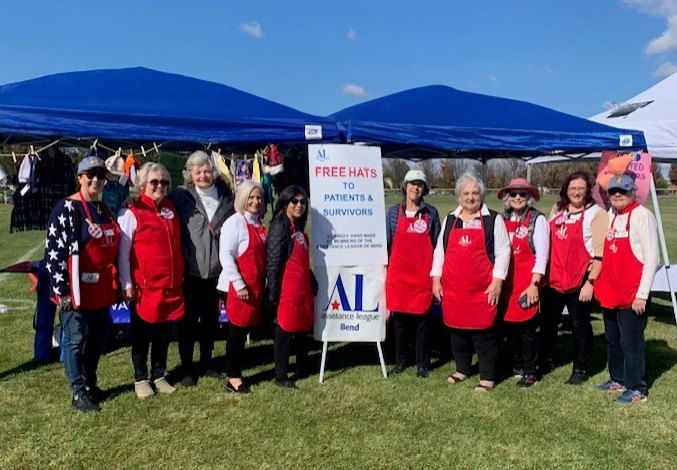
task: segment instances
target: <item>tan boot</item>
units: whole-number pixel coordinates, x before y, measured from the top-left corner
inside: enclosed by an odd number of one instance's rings
[[[177,389],[167,382],[166,378],[162,377],[163,378],[156,379],[154,382],[155,389],[160,393],[169,394],[174,393]]]
[[[142,380],[144,381],[135,382],[134,387],[136,395],[139,399],[143,399],[156,395],[148,380]]]

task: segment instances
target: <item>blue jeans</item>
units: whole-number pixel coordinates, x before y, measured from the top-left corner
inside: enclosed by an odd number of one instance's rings
[[[83,311],[70,309],[61,311],[61,321],[63,342],[62,346],[65,374],[70,383],[73,395],[85,392],[87,386],[95,386],[97,382],[97,369],[110,317],[107,309],[103,309],[91,311]]]

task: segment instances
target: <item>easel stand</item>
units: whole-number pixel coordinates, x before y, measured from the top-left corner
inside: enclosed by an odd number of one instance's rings
[[[321,361],[319,377],[319,383],[323,383],[326,361],[328,345],[328,341],[323,341]],[[387,375],[386,368],[384,358],[381,346],[381,342],[375,342],[377,348],[381,369],[383,377],[387,379]]]

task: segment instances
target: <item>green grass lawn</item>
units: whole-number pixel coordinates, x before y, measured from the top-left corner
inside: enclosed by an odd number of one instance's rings
[[[277,389],[272,383],[272,341],[255,341],[249,346],[245,374],[255,383],[251,397],[227,395],[223,383],[203,378],[197,387],[143,401],[137,400],[132,391],[133,374],[129,347],[121,345],[101,358],[98,383],[110,394],[100,414],[82,415],[70,409],[70,394],[61,363],[33,364],[33,295],[26,275],[11,275],[0,278],[0,303],[9,306],[9,312],[0,315],[0,468],[288,468],[579,468],[675,468],[677,451],[677,336],[671,309],[664,295],[656,301],[647,330],[647,378],[651,387],[649,402],[628,407],[613,404],[614,395],[595,392],[593,385],[606,380],[604,331],[598,314],[593,321],[596,338],[592,380],[576,389],[562,385],[570,373],[570,334],[562,333],[556,358],[557,369],[528,391],[516,389],[513,378],[500,383],[490,395],[473,393],[476,377],[455,386],[446,385],[445,377],[454,370],[453,365],[433,355],[434,367],[429,380],[416,379],[414,369],[385,381],[381,376],[374,344],[341,344],[331,346],[325,384],[319,384],[317,374],[299,381],[299,392]],[[7,265],[25,255],[32,260],[40,257],[43,233],[7,234],[10,207],[0,205],[0,265]],[[666,199],[662,205],[671,257],[677,257],[677,199]],[[454,206],[451,197],[428,197],[444,213]],[[170,346],[169,369],[179,364],[176,343]],[[217,342],[216,357],[223,364],[223,341]],[[538,207],[547,212],[554,199],[548,197]],[[319,347],[311,355],[319,369]],[[488,201],[496,208],[498,202],[493,195]]]

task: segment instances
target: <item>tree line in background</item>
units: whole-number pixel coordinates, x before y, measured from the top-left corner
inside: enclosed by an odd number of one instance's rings
[[[429,187],[448,188],[454,188],[457,178],[467,171],[473,172],[481,176],[483,169],[480,161],[469,159],[451,159],[430,159],[412,163],[399,159],[383,159],[383,170],[386,187],[398,188],[408,170],[415,168],[422,170],[427,175]],[[598,163],[586,161],[568,161],[533,165],[531,173],[531,181],[535,186],[554,189],[559,188],[566,175],[574,171],[585,171],[596,177],[598,170]],[[524,161],[513,158],[511,159],[494,159],[487,162],[486,179],[488,188],[500,188],[506,186],[512,178],[527,177],[527,167]],[[652,168],[657,188],[666,188],[670,183],[677,184],[677,163],[670,166],[669,181],[664,178],[659,164],[653,163]]]

